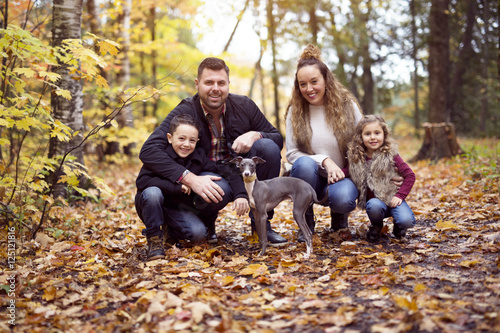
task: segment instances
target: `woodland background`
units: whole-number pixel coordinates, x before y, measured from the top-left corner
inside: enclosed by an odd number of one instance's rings
[[[477,0],[389,1],[358,0],[348,1],[299,0],[177,1],[98,1],[92,0],[2,1],[0,23],[1,80],[0,101],[0,222],[2,238],[0,284],[2,328],[29,331],[277,331],[289,332],[386,331],[498,331],[500,324],[498,271],[500,266],[499,183],[500,55],[499,2]],[[296,61],[302,49],[309,43],[318,44],[331,71],[357,95],[365,113],[381,113],[392,127],[403,156],[417,173],[417,182],[408,201],[417,214],[417,226],[403,244],[386,236],[379,245],[364,242],[368,219],[358,210],[351,217],[352,239],[345,241],[328,231],[328,211],[316,206],[319,223],[312,260],[302,259],[303,246],[295,243],[297,229],[286,201],[278,208],[275,227],[292,242],[288,249],[268,251],[267,257],[257,257],[257,242],[249,233],[249,220],[236,217],[229,208],[222,212],[216,229],[221,240],[215,247],[202,244],[169,249],[165,260],[145,264],[142,226],[133,206],[135,176],[141,166],[136,155],[145,139],[179,101],[195,93],[194,80],[199,62],[206,56],[222,56],[231,68],[231,92],[251,96],[278,130],[285,132],[283,117],[291,90]]]

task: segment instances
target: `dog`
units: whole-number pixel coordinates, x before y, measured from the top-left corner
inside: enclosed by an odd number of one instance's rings
[[[309,258],[313,251],[312,246],[312,233],[307,224],[305,218],[305,211],[314,203],[322,204],[328,199],[327,195],[322,201],[318,201],[316,193],[312,187],[302,179],[291,177],[279,177],[261,181],[258,180],[256,174],[256,168],[258,164],[265,163],[265,160],[259,157],[245,158],[239,156],[232,159],[230,162],[235,164],[241,173],[249,199],[249,205],[255,218],[255,224],[262,249],[260,255],[264,255],[267,247],[267,212],[273,209],[284,200],[290,198],[293,202],[293,216],[305,237],[307,250],[305,258]]]

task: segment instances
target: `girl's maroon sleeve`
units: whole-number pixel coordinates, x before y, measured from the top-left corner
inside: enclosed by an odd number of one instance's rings
[[[396,155],[394,158],[395,165],[398,169],[399,174],[404,178],[403,183],[398,191],[395,196],[403,200],[407,197],[411,190],[415,182],[416,178],[415,174],[412,170],[408,165],[408,164],[404,162],[400,155]]]

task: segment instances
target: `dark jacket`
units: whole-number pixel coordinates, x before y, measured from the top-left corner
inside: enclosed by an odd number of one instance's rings
[[[185,158],[181,158],[176,154],[171,145],[169,145],[164,152],[176,163],[194,174],[198,175],[203,172],[212,172],[217,174],[226,179],[232,188],[235,199],[239,197],[247,197],[246,191],[242,179],[237,170],[229,165],[217,163],[209,159],[205,154],[203,148],[197,147],[192,154]],[[182,195],[182,185],[176,182],[178,180],[172,181],[157,174],[143,165],[136,180],[136,187],[140,193],[148,187],[155,186],[161,189],[165,197],[173,197]]]
[[[172,182],[176,182],[185,170],[190,169],[178,163],[170,156],[166,152],[169,145],[167,138],[167,134],[170,126],[170,122],[176,115],[183,114],[189,114],[195,118],[201,125],[200,137],[197,146],[202,148],[208,156],[210,150],[211,136],[208,123],[205,117],[198,94],[183,100],[173,109],[159,126],[155,130],[146,141],[140,151],[139,157],[146,168],[158,176]],[[282,150],[283,144],[283,139],[281,135],[274,126],[272,126],[254,102],[248,97],[239,95],[229,94],[226,104],[225,119],[225,135],[231,156],[237,155],[231,148],[234,141],[238,136],[250,131],[258,131],[265,138],[272,139]],[[233,189],[233,193],[237,193],[236,189]]]

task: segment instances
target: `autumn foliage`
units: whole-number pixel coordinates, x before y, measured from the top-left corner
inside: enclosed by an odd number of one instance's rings
[[[249,217],[238,218],[229,207],[221,212],[217,223],[218,243],[214,245],[181,243],[182,247],[169,247],[165,260],[145,261],[145,237],[141,236],[142,225],[134,210],[135,180],[140,164],[102,166],[90,162],[91,172],[104,179],[117,195],[95,202],[85,202],[57,209],[57,221],[50,222],[34,241],[19,242],[14,271],[10,272],[4,263],[0,277],[2,300],[8,300],[8,293],[15,293],[15,332],[123,332],[345,332],[459,332],[463,331],[492,332],[500,330],[500,265],[499,146],[496,140],[468,141],[460,142],[467,154],[435,163],[421,162],[412,165],[418,179],[407,201],[417,215],[417,224],[402,242],[390,237],[392,222],[386,223],[381,243],[371,244],[363,239],[369,225],[365,213],[357,209],[350,217],[351,238],[346,240],[329,231],[329,211],[325,208],[315,206],[318,223],[313,239],[314,253],[310,259],[304,259],[305,245],[296,242],[298,228],[292,217],[290,201],[279,205],[272,225],[291,242],[285,249],[269,248],[264,257],[259,256],[258,240],[250,234]],[[9,331],[7,302],[2,304],[0,330]],[[401,149],[418,145],[416,141],[400,143]],[[1,246],[2,257],[7,258],[7,247]],[[10,275],[16,275],[12,290]],[[415,152],[401,152],[406,157]]]

